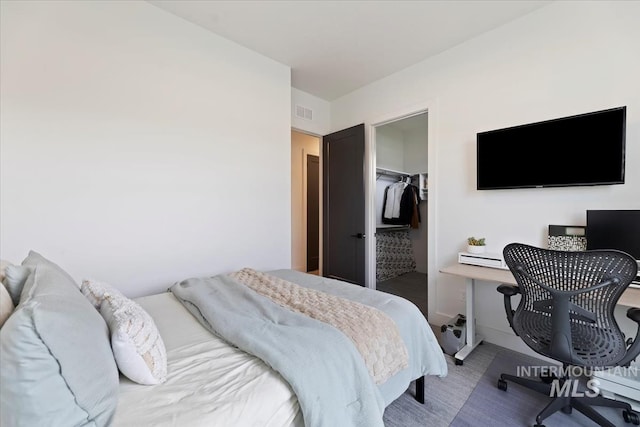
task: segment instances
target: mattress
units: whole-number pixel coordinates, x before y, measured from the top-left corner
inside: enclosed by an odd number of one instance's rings
[[[166,383],[149,386],[136,384],[121,375],[119,401],[113,425],[118,426],[244,426],[267,427],[290,426],[304,426],[302,416],[296,396],[283,378],[257,358],[231,346],[225,341],[206,330],[170,292],[135,299],[153,318],[167,347],[168,373]]]

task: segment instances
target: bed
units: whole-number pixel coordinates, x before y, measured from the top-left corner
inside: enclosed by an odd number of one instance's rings
[[[78,285],[58,266],[33,251],[21,265],[30,269],[15,310],[0,331],[0,348],[3,358],[0,407],[3,426],[34,424],[45,419],[52,425],[59,424],[133,426],[149,425],[188,426],[309,426],[342,425],[382,426],[383,409],[405,392],[411,381],[418,380],[417,398],[424,401],[424,375],[446,376],[447,365],[433,332],[416,306],[399,297],[334,280],[290,270],[282,270],[254,273],[277,281],[279,290],[286,283],[298,292],[320,295],[334,305],[335,298],[382,313],[392,321],[406,347],[407,363],[376,382],[361,359],[355,345],[333,345],[345,339],[346,333],[275,303],[245,286],[238,286],[239,276],[228,275],[188,279],[175,285],[167,292],[135,299],[135,305],[151,318],[166,352],[166,374],[158,384],[144,385],[127,378],[113,361],[116,352],[114,335],[109,333],[113,318],[104,317],[104,302],[99,313],[78,289]],[[193,289],[200,289],[201,281],[207,294],[218,292],[226,282],[231,293],[216,295],[222,302],[212,308],[195,305]],[[34,393],[34,372],[45,372],[38,388]],[[247,314],[254,300],[260,300],[256,315]],[[291,333],[293,341],[268,341]],[[47,357],[25,357],[43,350]],[[237,296],[237,292],[248,293],[250,302]],[[247,336],[235,326],[254,331]],[[41,361],[51,356],[55,359],[44,366]],[[319,329],[304,329],[317,323],[322,323]],[[310,335],[311,340],[303,340],[302,335]],[[46,373],[52,366],[58,371]]]
[[[150,393],[149,386],[137,384],[121,376],[119,387],[119,399],[114,421],[114,426],[144,425],[207,426],[240,425],[283,426],[303,426],[301,412],[295,395],[284,379],[259,359],[229,344],[221,338],[212,334],[199,323],[170,292],[135,299],[153,318],[163,338],[167,352],[167,380]],[[193,408],[209,408],[205,411],[194,411]],[[238,423],[228,424],[232,420],[242,420]]]

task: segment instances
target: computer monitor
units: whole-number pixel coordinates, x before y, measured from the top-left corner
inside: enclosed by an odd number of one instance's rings
[[[629,254],[640,261],[640,210],[587,210],[586,232],[587,246],[587,250],[598,249],[615,249],[623,251]]]

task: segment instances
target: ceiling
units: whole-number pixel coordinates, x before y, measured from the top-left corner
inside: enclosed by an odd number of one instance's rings
[[[147,0],[147,2],[292,68],[292,86],[320,98],[330,101],[450,48],[465,41],[520,17],[552,2],[550,1],[498,0],[348,1],[272,1]]]

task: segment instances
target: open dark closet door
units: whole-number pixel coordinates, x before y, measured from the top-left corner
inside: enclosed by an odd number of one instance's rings
[[[323,137],[323,275],[363,286],[365,285],[365,194],[364,151],[365,147],[364,123],[350,128],[339,131]]]

